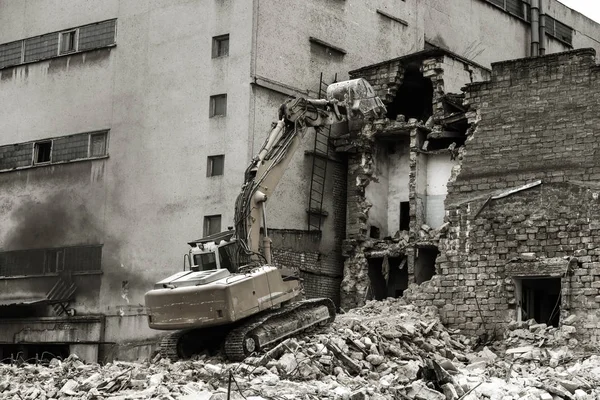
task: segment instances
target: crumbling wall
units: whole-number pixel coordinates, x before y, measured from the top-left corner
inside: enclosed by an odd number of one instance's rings
[[[438,274],[431,282],[409,291],[407,297],[421,304],[435,304],[441,308],[443,321],[468,333],[477,334],[502,329],[508,321],[520,318],[516,280],[521,278],[552,277],[560,279],[561,299],[558,304],[561,320],[569,316],[579,319],[578,336],[597,344],[600,324],[599,300],[600,276],[600,227],[597,222],[600,216],[600,162],[597,156],[600,142],[592,133],[600,126],[598,77],[594,51],[589,48],[570,52],[494,64],[491,81],[470,85],[467,92],[471,118],[477,124],[472,136],[467,142],[460,168],[449,184],[446,202],[447,233],[440,241],[441,253],[437,260]]]

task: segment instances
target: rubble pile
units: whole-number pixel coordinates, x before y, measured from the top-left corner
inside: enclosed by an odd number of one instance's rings
[[[506,400],[595,399],[600,395],[600,356],[579,355],[568,345],[574,345],[571,329],[546,327],[531,321],[512,325],[503,341],[477,351],[473,351],[474,342],[446,329],[440,322],[435,307],[419,308],[400,299],[389,299],[384,301],[370,301],[363,307],[338,316],[335,323],[325,329],[287,339],[267,352],[250,357],[242,363],[229,363],[219,356],[202,355],[190,360],[172,363],[157,356],[152,360],[140,363],[116,362],[102,366],[83,363],[74,355],[63,361],[53,359],[48,366],[29,364],[0,364],[0,399],[39,400],[76,398],[87,399],[226,399],[228,390],[232,399],[320,399],[324,398],[358,400],[408,399],[413,400],[472,400],[477,399]]]

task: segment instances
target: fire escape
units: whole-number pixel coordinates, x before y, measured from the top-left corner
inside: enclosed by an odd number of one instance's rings
[[[323,208],[323,203],[328,160],[329,158],[329,140],[331,133],[332,126],[328,126],[315,129],[315,136],[314,147],[312,151],[306,151],[306,154],[312,156],[312,164],[308,208],[307,212],[308,216],[308,231],[321,231],[323,219],[329,214]],[[331,83],[326,83],[323,79],[323,75],[321,72],[319,82],[318,99],[326,98],[326,94],[327,86]],[[333,84],[337,81],[337,73],[334,78]]]

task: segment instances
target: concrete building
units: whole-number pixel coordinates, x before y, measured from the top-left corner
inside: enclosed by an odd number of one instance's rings
[[[350,70],[416,53],[412,60],[432,64],[428,77],[435,85],[432,100],[432,114],[444,119],[459,102],[446,95],[472,80],[487,79],[491,61],[528,56],[531,42],[530,3],[517,0],[404,1],[384,0],[358,1],[226,0],[82,1],[0,1],[0,122],[0,227],[0,348],[3,353],[51,351],[58,354],[76,351],[86,359],[134,358],[147,353],[157,332],[148,330],[142,295],[154,282],[181,269],[187,241],[232,225],[233,205],[246,166],[275,120],[278,106],[289,96],[318,96],[323,82],[346,79]],[[305,280],[307,295],[338,298],[344,263],[342,247],[347,231],[365,233],[373,228],[373,236],[394,236],[396,225],[403,227],[406,197],[426,200],[429,206],[409,207],[410,225],[414,232],[423,220],[437,226],[445,193],[444,176],[432,181],[404,174],[418,173],[393,157],[379,169],[402,176],[385,190],[388,201],[372,208],[379,222],[356,228],[347,197],[355,192],[345,179],[353,173],[357,157],[317,146],[310,135],[269,204],[269,223],[274,229],[275,262],[297,267]],[[547,27],[540,44],[548,53],[582,47],[599,48],[600,26],[556,1],[544,1],[541,9]],[[403,59],[383,73],[367,77],[391,105],[404,75]],[[398,157],[408,157],[411,164],[424,162],[434,178],[438,163],[447,169],[454,163],[431,155],[424,161],[398,144]],[[423,124],[399,122],[395,130],[405,132],[401,142],[421,140],[429,128]],[[326,181],[317,182],[312,170],[321,166],[328,170]],[[449,72],[435,82],[440,61]],[[461,117],[446,123],[464,128]],[[363,293],[347,285],[342,293]],[[315,200],[310,188],[325,193]],[[356,70],[351,76],[366,75],[365,70]],[[365,191],[370,200],[381,195]]]

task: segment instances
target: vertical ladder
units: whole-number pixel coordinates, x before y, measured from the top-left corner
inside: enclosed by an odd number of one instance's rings
[[[329,154],[329,140],[331,132],[331,126],[315,129],[315,137],[314,148],[312,154],[312,165],[310,186],[308,211],[308,231],[320,231],[323,218],[328,214],[323,209],[323,202],[327,169]],[[323,75],[321,72],[319,85],[318,98],[325,98],[327,88],[328,84],[323,81]],[[337,81],[337,73],[333,81]]]

